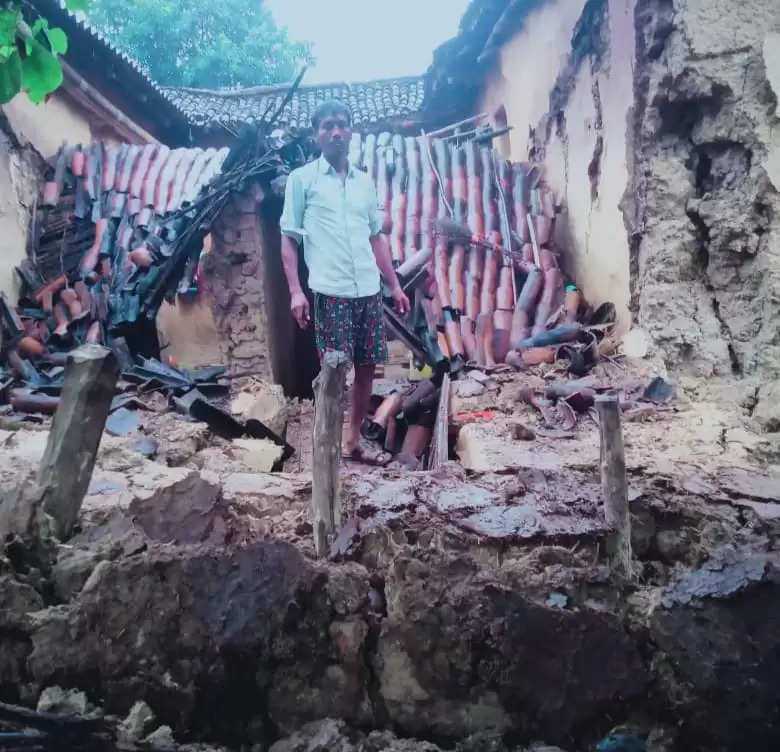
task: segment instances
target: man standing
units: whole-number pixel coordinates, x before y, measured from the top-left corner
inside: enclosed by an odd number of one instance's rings
[[[287,179],[284,208],[280,223],[282,234],[282,260],[291,296],[291,310],[299,326],[304,329],[310,321],[309,303],[300,283],[298,272],[298,256],[301,242],[309,275],[309,285],[314,293],[315,338],[320,355],[329,350],[343,351],[355,367],[351,412],[343,447],[344,456],[370,464],[386,464],[391,458],[384,451],[360,438],[360,427],[367,414],[376,364],[388,360],[380,288],[380,272],[390,287],[395,310],[403,315],[409,311],[409,300],[401,288],[393,267],[387,237],[381,233],[382,219],[378,210],[376,192],[371,178],[348,163],[348,151],[351,138],[351,113],[343,103],[330,99],[317,108],[312,119],[314,134],[322,155],[318,159],[292,172]]]

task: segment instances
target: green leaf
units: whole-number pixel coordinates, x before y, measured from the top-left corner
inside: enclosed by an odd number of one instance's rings
[[[62,83],[63,77],[62,68],[56,57],[37,39],[31,39],[30,52],[21,64],[22,70],[22,86],[27,91],[30,98],[34,103],[39,103]]]
[[[21,61],[14,48],[14,54],[0,64],[0,104],[4,104],[11,100],[20,90],[22,81],[22,74]]]
[[[66,0],[66,6],[68,10],[74,13],[79,11],[84,12],[88,11],[89,0]]]
[[[36,37],[42,30],[48,30],[48,21],[42,17],[38,17],[33,24],[30,32],[32,37]]]
[[[64,31],[60,28],[47,29],[47,35],[51,49],[53,53],[64,54],[67,52],[68,46],[68,40]]]
[[[18,10],[2,10],[0,13],[0,43],[4,46],[13,44],[15,37],[20,14]]]

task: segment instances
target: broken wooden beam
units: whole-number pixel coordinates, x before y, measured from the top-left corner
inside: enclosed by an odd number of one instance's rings
[[[68,357],[59,406],[55,414],[37,480],[43,492],[44,509],[54,520],[56,535],[63,541],[69,537],[91,479],[94,463],[118,377],[118,366],[116,358],[110,350],[102,346],[89,344],[73,350]]]
[[[598,395],[595,402],[599,419],[600,437],[600,464],[602,491],[604,502],[605,518],[612,531],[607,540],[608,553],[612,570],[623,577],[630,578],[632,574],[631,530],[627,485],[624,447],[618,398],[614,394]]]
[[[449,426],[450,380],[450,375],[445,373],[441,382],[438,407],[432,437],[428,461],[428,470],[436,470],[448,461],[449,454],[448,435]]]
[[[344,414],[344,400],[346,373],[348,362],[345,353],[338,351],[329,351],[324,354],[320,373],[314,382],[315,404],[315,414],[313,444],[313,455],[312,518],[316,552],[318,557],[326,555],[329,549],[328,537],[336,535],[340,520],[340,485],[339,474],[342,449],[342,434]]]

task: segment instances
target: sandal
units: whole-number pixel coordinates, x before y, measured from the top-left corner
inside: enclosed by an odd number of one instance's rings
[[[378,447],[367,442],[360,442],[350,454],[342,454],[343,459],[371,466],[380,467],[386,466],[392,459],[392,455]]]

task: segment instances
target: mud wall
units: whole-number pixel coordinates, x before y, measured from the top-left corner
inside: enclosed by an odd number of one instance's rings
[[[777,103],[780,90],[780,5],[774,0],[754,0],[737,4],[721,0],[638,0],[636,14],[635,108],[630,135],[634,162],[624,207],[632,239],[633,303],[640,324],[650,331],[669,364],[696,377],[736,375],[766,386],[780,374],[780,168],[780,130]]]
[[[234,373],[250,372],[258,377],[281,384],[290,396],[310,395],[312,380],[318,368],[311,331],[300,333],[289,310],[289,294],[281,263],[279,223],[282,201],[270,196],[266,201],[258,187],[251,192],[235,196],[223,212],[212,233],[214,240],[213,251],[204,258],[202,272],[216,327],[220,361]],[[302,268],[302,282],[307,278]]]
[[[495,119],[503,106],[507,122],[515,128],[509,134],[510,157],[514,162],[537,158],[545,160],[547,181],[559,196],[563,210],[556,223],[556,245],[565,250],[564,266],[592,303],[614,302],[622,329],[629,327],[629,249],[619,205],[627,183],[626,134],[627,115],[632,103],[632,64],[634,52],[633,0],[556,1],[545,4],[530,13],[522,28],[502,49],[494,68],[488,76],[477,108]]]
[[[74,103],[62,92],[56,92],[47,101],[37,105],[30,101],[26,94],[20,94],[1,108],[21,144],[32,146],[45,160],[55,156],[63,141],[73,144],[88,144],[94,139],[88,114]]]
[[[185,299],[179,296],[175,304],[163,303],[157,315],[157,329],[163,356],[172,358],[180,366],[188,368],[219,364],[222,353],[219,346],[219,338],[207,290],[202,290],[193,298]]]
[[[44,165],[43,161],[34,149],[21,143],[6,118],[0,115],[0,292],[6,293],[12,301],[17,299],[18,282],[13,268],[25,258],[30,216],[38,193]]]
[[[260,271],[265,250],[262,240],[262,233],[258,211],[258,197],[251,193],[233,197],[213,229],[213,251],[203,259],[202,273],[210,292],[209,296],[217,331],[221,362],[227,365],[232,372],[252,371],[262,378],[271,380],[272,374],[267,342],[268,332],[265,295]]]
[[[568,251],[568,269],[593,302],[614,301],[624,328],[632,323],[646,328],[670,371],[695,378],[744,378],[744,404],[749,410],[780,371],[780,223],[778,216],[778,187],[780,183],[780,133],[777,104],[780,87],[780,5],[774,0],[756,0],[736,5],[726,0],[596,0],[569,2],[554,0],[531,12],[517,34],[504,46],[486,81],[478,107],[500,121],[502,106],[511,125],[508,154],[513,160],[542,159],[547,166],[547,179],[559,192],[564,212],[556,224],[557,244]]]

